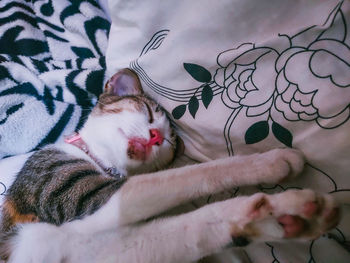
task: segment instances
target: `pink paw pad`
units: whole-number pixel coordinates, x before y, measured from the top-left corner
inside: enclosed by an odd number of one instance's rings
[[[303,215],[307,218],[311,218],[315,215],[319,213],[320,208],[319,204],[315,201],[313,202],[306,202],[303,207]]]
[[[288,215],[283,215],[278,218],[278,223],[283,227],[284,231],[284,237],[286,238],[290,238],[298,236],[298,235],[304,231],[305,226],[305,222],[302,218],[298,216]]]

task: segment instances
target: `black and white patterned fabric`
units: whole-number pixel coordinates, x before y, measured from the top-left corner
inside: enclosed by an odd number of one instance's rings
[[[75,0],[63,1],[41,0],[0,0],[0,159],[5,157],[28,152],[46,144],[60,140],[64,134],[68,134],[79,128],[83,123],[86,116],[102,91],[103,84],[105,77],[105,52],[107,45],[110,23],[96,0]]]

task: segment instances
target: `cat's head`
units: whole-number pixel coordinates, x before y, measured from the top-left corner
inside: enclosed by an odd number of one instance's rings
[[[92,111],[84,126],[80,132],[81,136],[87,141],[92,152],[98,156],[107,166],[114,166],[129,174],[154,171],[162,168],[167,165],[174,159],[177,145],[177,137],[163,109],[154,101],[145,95],[142,90],[140,81],[135,73],[128,69],[123,69],[114,75],[106,84],[104,93],[101,95],[97,104]]]

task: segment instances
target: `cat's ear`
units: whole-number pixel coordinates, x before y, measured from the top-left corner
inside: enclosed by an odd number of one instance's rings
[[[105,86],[105,93],[119,96],[134,95],[139,95],[143,93],[143,92],[140,81],[136,73],[133,71],[129,69],[126,68],[119,71],[112,76],[107,82]]]

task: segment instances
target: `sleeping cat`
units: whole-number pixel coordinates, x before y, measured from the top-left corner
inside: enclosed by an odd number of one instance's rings
[[[27,161],[9,190],[3,208],[0,254],[11,263],[75,263],[82,262],[149,263],[192,262],[230,245],[241,245],[247,241],[266,241],[292,238],[309,239],[317,237],[337,224],[339,220],[339,209],[331,196],[317,194],[311,190],[292,190],[272,195],[258,193],[248,197],[239,197],[208,205],[189,213],[161,219],[151,219],[165,211],[180,204],[202,196],[215,193],[241,185],[251,185],[261,183],[275,183],[298,174],[302,171],[304,163],[303,155],[299,151],[291,149],[277,149],[264,153],[247,156],[238,156],[180,168],[157,171],[164,168],[174,159],[177,146],[175,134],[163,110],[143,93],[138,77],[130,70],[124,69],[113,76],[107,84],[105,90],[81,131],[66,139],[66,144],[49,146],[33,154]]]
[[[66,138],[66,144],[62,146],[51,145],[33,154],[22,168],[8,192],[3,210],[2,231],[6,232],[15,224],[31,221],[36,221],[52,223],[56,225],[92,214],[107,202],[110,198],[125,182],[127,174],[141,173],[159,170],[169,163],[174,157],[176,139],[175,134],[165,114],[158,105],[143,94],[137,78],[130,70],[123,70],[114,76],[106,86],[106,92],[100,96],[98,104],[93,110],[83,129],[78,133]],[[126,90],[126,85],[130,85],[131,89]]]

